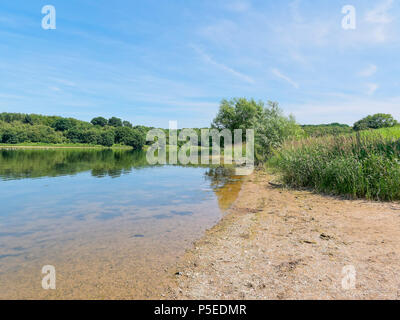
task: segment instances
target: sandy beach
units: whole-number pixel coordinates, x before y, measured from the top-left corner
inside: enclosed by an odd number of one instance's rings
[[[162,293],[161,298],[176,299],[398,299],[400,295],[400,204],[351,200],[316,194],[307,191],[291,190],[269,183],[275,178],[263,172],[257,172],[245,179],[239,195],[225,217],[188,251],[176,270],[174,282]],[[347,282],[348,270],[354,270],[352,282]],[[345,285],[353,282],[354,288]]]

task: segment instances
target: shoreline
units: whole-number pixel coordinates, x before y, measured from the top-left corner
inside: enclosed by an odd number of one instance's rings
[[[363,200],[347,200],[300,190],[295,190],[277,187],[269,184],[273,177],[264,172],[256,172],[246,178],[238,197],[225,216],[187,251],[180,263],[176,267],[176,274],[171,276],[172,282],[161,295],[161,299],[280,299],[400,299],[400,202],[374,202]],[[348,274],[349,266],[355,270],[354,288],[346,286],[345,278]]]
[[[12,150],[13,149],[97,149],[101,150],[106,149],[115,149],[126,150],[130,150],[133,148],[129,147],[112,147],[92,146],[61,146],[51,145],[47,146],[43,145],[26,146],[20,145],[0,145],[0,149]]]

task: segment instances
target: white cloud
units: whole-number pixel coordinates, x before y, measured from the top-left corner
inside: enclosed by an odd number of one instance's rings
[[[373,75],[377,72],[377,66],[373,64],[370,65],[359,73],[360,76],[365,77],[369,77]]]
[[[277,69],[272,69],[272,73],[279,78],[284,80],[290,84],[297,89],[299,88],[299,84],[291,79],[291,78],[283,74]]]
[[[375,83],[369,83],[366,85],[367,89],[366,93],[369,95],[373,95],[375,92],[379,87],[379,85]]]
[[[384,43],[390,38],[389,33],[394,30],[387,29],[388,25],[393,22],[393,17],[389,15],[388,11],[392,8],[393,0],[386,0],[381,2],[374,8],[366,12],[364,19],[368,24],[374,25],[372,29],[369,33],[371,33],[369,37],[378,43]]]
[[[365,17],[365,21],[370,22],[368,23],[388,24],[392,22],[393,18],[388,14],[388,10],[391,9],[391,8],[393,4],[393,0],[387,0],[383,2],[378,4],[375,8],[366,12]]]

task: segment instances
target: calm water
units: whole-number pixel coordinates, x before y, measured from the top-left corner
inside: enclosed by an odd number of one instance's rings
[[[241,181],[227,168],[218,168],[170,166],[148,166],[143,152],[100,150],[0,150],[0,298],[143,298],[154,297],[157,288],[162,285],[163,276],[170,274],[174,264],[195,239],[199,239],[206,229],[213,226],[236,198],[240,190]],[[41,288],[41,268],[45,265],[54,265],[57,273],[57,289],[48,291]]]

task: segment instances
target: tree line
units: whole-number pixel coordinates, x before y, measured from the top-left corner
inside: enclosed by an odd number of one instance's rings
[[[141,149],[145,144],[145,138],[147,133],[151,128],[143,126],[134,126],[128,121],[124,121],[119,118],[113,117],[108,120],[102,117],[96,117],[90,122],[83,121],[72,118],[67,118],[56,116],[48,116],[32,114],[12,113],[0,113],[0,142],[7,144],[30,143],[41,143],[58,144],[75,143],[95,145],[100,145],[110,147],[116,144],[131,146],[135,149]]]

